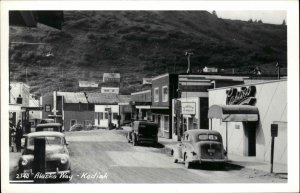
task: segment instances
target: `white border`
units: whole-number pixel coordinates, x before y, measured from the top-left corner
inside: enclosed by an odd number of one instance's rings
[[[20,192],[24,193],[29,192],[95,192],[151,192],[155,191],[164,192],[197,192],[201,191],[210,192],[290,192],[299,192],[299,19],[299,1],[293,0],[289,1],[180,1],[97,1],[71,1],[56,1],[52,2],[46,1],[2,1],[1,6],[1,111],[1,172],[1,176],[2,192]],[[66,185],[58,184],[34,185],[24,184],[8,184],[8,152],[8,145],[7,141],[8,131],[8,117],[8,69],[8,9],[21,10],[32,10],[36,9],[41,10],[130,10],[229,10],[287,10],[288,40],[288,123],[289,127],[288,140],[288,183],[284,184],[180,184],[160,184],[156,185],[146,184],[118,184],[91,184],[87,185],[77,184]]]

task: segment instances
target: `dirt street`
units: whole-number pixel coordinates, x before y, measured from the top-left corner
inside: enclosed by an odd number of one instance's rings
[[[69,143],[69,147],[72,165],[72,172],[73,176],[70,183],[268,183],[277,182],[282,183],[287,182],[287,180],[258,171],[251,170],[230,165],[228,165],[222,170],[207,166],[198,167],[194,169],[186,169],[183,164],[176,164],[172,162],[172,158],[163,152],[163,148],[158,148],[146,146],[134,146],[126,141],[125,136],[120,134],[120,131],[112,130],[97,130],[94,131],[66,132],[66,138]]]

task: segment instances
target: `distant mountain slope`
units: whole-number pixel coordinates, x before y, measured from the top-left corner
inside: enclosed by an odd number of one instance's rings
[[[237,72],[247,72],[251,67],[260,66],[264,73],[275,73],[275,65],[278,61],[282,66],[287,66],[287,26],[258,23],[253,23],[220,19],[206,11],[112,11],[68,11],[64,13],[65,21],[62,32],[41,25],[37,28],[30,28],[10,27],[10,42],[34,42],[45,43],[32,45],[17,43],[10,43],[10,80],[27,81],[33,92],[42,94],[54,90],[74,91],[78,89],[78,80],[93,80],[101,83],[103,72],[120,72],[122,77],[121,92],[125,94],[141,89],[141,82],[143,77],[149,77],[168,72],[182,72],[186,70],[187,62],[184,54],[186,50],[193,50],[194,54],[191,58],[193,70],[197,71],[205,66],[211,66],[223,68],[235,68]]]

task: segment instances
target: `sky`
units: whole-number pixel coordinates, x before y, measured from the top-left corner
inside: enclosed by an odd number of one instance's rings
[[[242,11],[220,11],[216,10],[217,16],[221,18],[227,19],[240,20],[248,21],[249,19],[256,20],[262,20],[263,23],[280,24],[282,24],[283,20],[287,21],[286,16],[286,11]]]

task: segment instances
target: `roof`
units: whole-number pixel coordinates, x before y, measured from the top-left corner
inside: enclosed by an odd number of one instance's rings
[[[64,137],[64,134],[60,132],[48,131],[43,131],[39,132],[36,132],[30,133],[26,136],[31,137],[36,137],[51,136],[57,136]]]
[[[35,127],[58,127],[63,126],[59,123],[46,123],[42,124],[39,124]]]
[[[88,103],[99,104],[116,104],[120,102],[120,101],[117,94],[113,93],[86,93],[86,95]]]
[[[185,132],[188,133],[192,135],[203,134],[211,134],[220,135],[220,134],[219,132],[214,130],[200,129],[191,129],[193,130],[189,130]]]
[[[121,103],[129,103],[131,100],[131,95],[118,95],[119,101]]]
[[[84,93],[82,92],[57,92],[57,96],[64,96],[64,102],[67,103],[88,103],[88,102]]]

